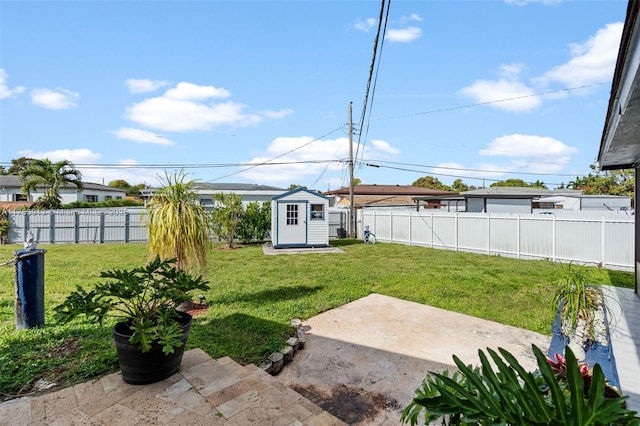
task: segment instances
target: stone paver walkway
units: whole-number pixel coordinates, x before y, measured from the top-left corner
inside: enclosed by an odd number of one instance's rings
[[[235,425],[336,426],[345,424],[254,365],[241,366],[228,357],[213,360],[199,348],[185,352],[180,372],[163,381],[151,385],[137,386],[125,384],[119,373],[111,374],[94,381],[80,384],[45,395],[15,399],[0,404],[0,426],[36,425],[181,425]]]

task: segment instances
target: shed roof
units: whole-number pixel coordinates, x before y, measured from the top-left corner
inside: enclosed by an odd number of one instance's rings
[[[272,198],[272,200],[276,200],[301,192],[305,192],[309,194],[313,195],[326,200],[329,198],[322,194],[315,191],[308,190],[307,188],[300,187],[295,189],[294,189],[281,194],[277,195]]]

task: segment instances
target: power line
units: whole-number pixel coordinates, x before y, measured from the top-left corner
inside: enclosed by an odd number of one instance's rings
[[[606,82],[601,82],[592,84],[573,87],[544,92],[537,93],[508,98],[476,103],[425,111],[394,116],[370,119],[370,121],[379,121],[410,117],[449,111],[493,104],[528,98],[542,96],[559,93],[572,91],[611,83]]]
[[[477,177],[465,175],[461,175],[449,174],[441,173],[429,172],[430,175],[449,177],[464,179],[481,180],[483,181],[498,182],[502,181],[502,179],[495,179],[484,177]],[[425,173],[424,170],[418,170],[406,168],[389,166],[379,165],[367,163],[363,163],[364,165],[372,167],[381,168],[386,168],[394,170],[411,172],[423,174]],[[564,183],[549,183],[545,182],[545,185],[553,185],[558,186]],[[509,172],[512,173],[517,173],[515,172]]]
[[[362,148],[361,159],[364,154],[364,150],[366,143],[366,138],[368,134],[371,110],[373,106],[373,102],[375,95],[375,91],[380,63],[380,59],[384,45],[389,14],[390,6],[390,0],[388,0],[386,8],[386,15],[384,21],[384,26],[382,26],[383,15],[385,8],[385,0],[382,0],[378,21],[378,28],[374,42],[373,55],[370,67],[361,116],[359,123],[359,129],[357,147],[355,157],[357,159],[359,154],[362,136],[362,131],[364,127],[364,122],[367,115],[367,106],[370,105],[369,112],[369,119],[366,126],[364,142]],[[372,79],[374,83],[370,103],[368,97]],[[382,39],[380,40],[381,30],[382,28]],[[378,43],[380,41],[380,47],[378,50]],[[375,78],[374,75],[374,68],[375,70]]]
[[[249,167],[217,178],[205,182],[212,182],[216,181],[238,174],[242,173],[260,166],[266,165],[274,160],[282,157],[305,147],[319,140],[336,132],[340,130],[344,126],[341,126],[329,132],[302,145],[284,153],[265,161],[265,162],[255,164]]]
[[[468,168],[461,168],[442,166],[438,166],[418,164],[394,162],[381,160],[371,160],[362,161],[366,166],[379,167],[376,165],[369,162],[392,164],[406,166],[418,167],[434,169],[439,169],[470,172],[490,173],[513,174],[521,175],[542,176],[575,177],[575,174],[549,173],[539,173],[515,171],[501,170],[472,169]],[[545,164],[553,164],[551,163],[542,163]]]

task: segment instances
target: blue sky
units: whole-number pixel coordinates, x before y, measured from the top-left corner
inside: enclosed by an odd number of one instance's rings
[[[0,166],[19,156],[72,160],[83,173],[85,181],[103,183],[122,178],[134,184],[158,185],[163,175],[184,167],[192,179],[208,182],[235,182],[265,184],[284,188],[296,183],[322,191],[348,185],[348,104],[353,101],[356,158],[355,175],[364,183],[408,185],[424,175],[432,175],[449,184],[457,177],[476,187],[509,178],[546,182],[551,188],[589,173],[597,155],[627,3],[623,1],[391,1],[372,105],[361,130],[360,120],[380,7],[379,1],[4,1],[0,1]]]

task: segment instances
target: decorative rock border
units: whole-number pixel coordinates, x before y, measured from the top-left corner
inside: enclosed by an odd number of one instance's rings
[[[259,364],[259,368],[274,376],[278,375],[282,370],[284,366],[292,361],[296,353],[304,348],[306,342],[306,338],[301,320],[296,318],[291,320],[291,327],[295,329],[295,336],[289,338],[286,342],[284,348],[271,354],[263,361]]]

